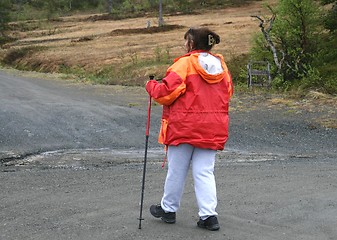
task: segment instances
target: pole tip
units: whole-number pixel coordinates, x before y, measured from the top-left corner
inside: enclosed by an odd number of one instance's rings
[[[143,218],[138,218],[139,222],[139,226],[138,229],[141,229],[141,221],[145,219]]]

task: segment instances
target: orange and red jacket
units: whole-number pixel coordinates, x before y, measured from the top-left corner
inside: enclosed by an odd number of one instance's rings
[[[230,97],[233,93],[233,88],[232,79],[222,55],[207,53],[200,51],[193,51],[174,60],[174,64],[168,69],[165,77],[160,84],[154,80],[150,80],[146,85],[146,89],[150,96],[157,102],[163,106],[162,121],[158,142],[167,145],[178,145],[182,143],[190,144],[196,147],[217,150],[223,149],[228,137],[228,127],[229,123],[228,110]],[[221,64],[221,73],[211,74],[202,67],[198,59],[201,54],[210,54],[220,60]]]

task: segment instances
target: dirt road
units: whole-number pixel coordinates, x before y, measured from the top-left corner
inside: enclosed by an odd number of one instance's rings
[[[0,72],[0,93],[1,97],[0,120],[1,125],[0,138],[0,158],[10,158],[17,155],[24,156],[49,151],[68,149],[129,148],[134,147],[139,148],[143,142],[146,101],[145,89],[139,88],[106,87],[81,84],[70,81],[56,80],[45,80],[30,78],[23,79]],[[130,95],[130,99],[124,97]]]
[[[321,127],[315,120],[318,114],[326,113],[291,109],[284,105],[267,105],[270,96],[235,96],[232,102],[230,137],[226,150],[218,153],[216,172],[219,204],[218,209],[221,228],[219,232],[209,232],[196,228],[197,212],[191,177],[187,181],[181,209],[177,214],[177,224],[169,225],[151,217],[148,211],[149,206],[160,201],[165,173],[161,168],[162,150],[156,143],[160,113],[160,106],[153,106],[148,168],[145,195],[143,228],[138,230],[138,222],[146,114],[146,94],[142,88],[128,88],[112,86],[93,86],[61,80],[25,78],[10,73],[0,72],[0,190],[0,239],[8,240],[17,239],[89,239],[184,239],[279,240],[289,239],[320,240],[337,239],[337,146],[337,130]]]

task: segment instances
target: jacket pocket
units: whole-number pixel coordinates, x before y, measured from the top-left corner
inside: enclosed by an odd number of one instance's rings
[[[162,119],[161,124],[161,126],[158,138],[158,142],[161,144],[165,144],[167,134],[168,120],[166,119]]]

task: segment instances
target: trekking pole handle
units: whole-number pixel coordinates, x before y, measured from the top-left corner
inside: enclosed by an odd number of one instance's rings
[[[151,110],[152,100],[151,96],[149,96],[148,103],[148,112],[146,128],[146,136],[149,136],[150,124],[150,120]],[[150,75],[149,78],[150,80],[154,80],[154,75]]]

